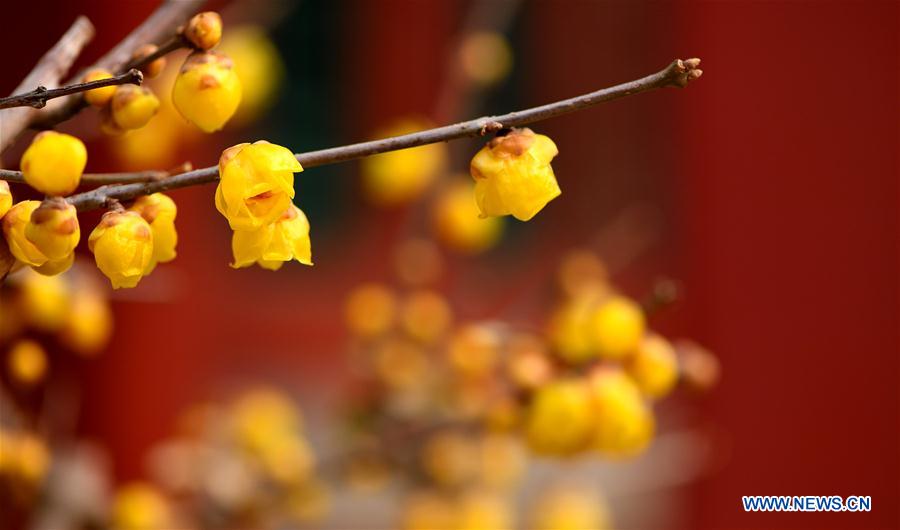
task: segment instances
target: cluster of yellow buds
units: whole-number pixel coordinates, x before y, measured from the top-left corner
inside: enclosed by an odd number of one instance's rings
[[[303,171],[302,167],[289,149],[263,141],[252,143],[237,144],[222,153],[219,163],[219,181],[215,198],[216,208],[228,221],[233,231],[232,246],[235,268],[247,267],[256,263],[269,270],[277,270],[284,262],[294,260],[307,265],[312,265],[311,257],[310,226],[305,214],[291,202],[294,196],[294,173]]]
[[[37,496],[50,469],[52,461],[50,450],[45,439],[36,433],[28,430],[10,428],[6,425],[0,425],[0,484],[4,484],[4,489],[8,488],[32,498]],[[6,411],[7,415],[12,411]]]

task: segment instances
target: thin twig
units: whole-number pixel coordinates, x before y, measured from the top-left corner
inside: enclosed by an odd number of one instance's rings
[[[149,170],[133,172],[89,173],[82,174],[80,185],[101,185],[135,183],[152,182],[191,171],[193,168],[191,162],[186,162],[169,170]],[[19,171],[0,169],[0,180],[4,180],[8,182],[21,183],[25,182],[23,173]]]
[[[157,50],[150,54],[141,58],[132,60],[125,68],[140,69],[158,59],[180,49],[187,48],[191,48],[190,43],[186,40],[181,32],[178,32],[164,43],[158,46]]]
[[[94,27],[86,17],[80,16],[53,47],[40,59],[34,68],[14,90],[13,94],[29,90],[36,86],[55,87],[60,84],[60,79],[64,76],[75,61],[83,48],[92,38],[95,32]],[[20,133],[25,130],[37,112],[33,109],[24,107],[11,109],[0,112],[0,153],[13,143]]]
[[[347,161],[381,153],[468,137],[478,137],[506,128],[522,126],[560,116],[623,97],[664,87],[683,87],[703,73],[698,67],[701,60],[695,58],[686,60],[676,60],[662,70],[646,77],[572,98],[524,110],[497,116],[486,117],[400,136],[303,153],[295,155],[298,161],[306,168]],[[71,196],[66,200],[80,211],[101,208],[110,198],[129,200],[143,195],[213,182],[219,177],[217,165],[192,171],[173,177],[154,182],[104,186],[91,191]]]
[[[120,72],[130,65],[134,52],[142,45],[161,41],[168,38],[177,31],[177,27],[191,15],[199,10],[206,0],[167,0],[146,20],[92,66],[75,75],[68,84],[79,82],[90,69],[99,68],[114,72]],[[58,106],[52,102],[29,126],[41,129],[50,128],[73,117],[87,105],[82,96],[77,94],[60,100]]]
[[[26,106],[38,109],[45,107],[48,100],[103,87],[126,84],[133,84],[140,85],[143,81],[143,75],[139,70],[132,68],[125,73],[105,79],[96,80],[48,90],[45,86],[39,86],[30,92],[0,99],[0,109]]]

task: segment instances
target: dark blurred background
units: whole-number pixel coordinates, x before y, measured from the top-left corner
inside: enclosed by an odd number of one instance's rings
[[[900,453],[898,283],[898,10],[897,2],[616,2],[555,0],[525,2],[510,33],[515,55],[514,73],[475,113],[498,113],[566,97],[652,73],[676,57],[702,57],[704,77],[685,91],[666,90],[627,99],[535,126],[561,146],[554,166],[564,193],[529,224],[512,226],[501,245],[479,258],[455,258],[446,282],[462,315],[487,318],[542,281],[563,250],[585,243],[629,208],[648,206],[662,215],[653,244],[615,277],[627,292],[639,297],[658,275],[681,279],[684,298],[654,323],[661,331],[692,337],[718,353],[725,374],[717,390],[694,404],[701,422],[717,437],[720,453],[703,477],[685,487],[686,518],[676,524],[696,528],[802,527],[807,528],[886,528],[900,525]],[[392,248],[410,216],[408,210],[370,208],[360,195],[354,163],[313,169],[298,175],[298,200],[312,222],[315,268],[287,267],[277,274],[228,268],[230,231],[213,209],[211,187],[179,192],[179,260],[145,280],[145,289],[116,298],[116,335],[108,354],[75,367],[80,387],[80,434],[100,438],[111,449],[118,479],[140,476],[144,451],[171,428],[177,411],[241,378],[264,379],[297,388],[313,402],[334,396],[346,374],[340,299],[355,283],[390,277]],[[275,2],[278,12],[262,13],[287,67],[287,83],[271,116],[237,136],[227,131],[185,154],[198,167],[212,164],[226,145],[262,138],[302,151],[364,139],[394,117],[413,114],[444,120],[433,114],[448,46],[465,13],[466,3],[417,1]],[[56,3],[8,2],[4,7],[2,92],[8,93],[79,13],[89,16],[99,31],[80,64],[87,64],[120,39],[155,7],[155,2],[106,0]],[[746,514],[739,497],[751,495],[872,495],[873,511],[865,514]],[[89,171],[115,170],[115,161],[90,146]],[[521,308],[525,317],[541,308]]]

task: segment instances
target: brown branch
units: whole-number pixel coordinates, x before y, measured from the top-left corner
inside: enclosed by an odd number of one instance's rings
[[[38,109],[42,108],[46,105],[48,100],[103,87],[126,84],[133,84],[140,85],[143,80],[143,74],[138,70],[133,68],[124,73],[110,78],[86,82],[49,90],[43,86],[39,86],[30,92],[0,99],[0,109],[26,106]]]
[[[14,90],[13,94],[24,92],[37,86],[52,87],[58,86],[62,77],[66,74],[84,47],[92,38],[95,32],[94,27],[86,17],[80,16],[53,47],[41,58],[33,69]],[[36,113],[35,109],[23,107],[6,110],[0,113],[0,153],[13,143],[20,133],[26,129]]]
[[[190,162],[186,162],[169,170],[151,170],[132,172],[90,173],[86,173],[82,175],[80,185],[101,185],[135,183],[152,182],[190,171],[194,168]],[[24,174],[20,171],[0,169],[0,180],[4,180],[8,182],[25,183]]]
[[[114,72],[120,72],[131,67],[133,54],[141,45],[162,41],[177,32],[176,28],[204,4],[206,0],[167,0],[146,20],[92,66],[73,77],[69,84],[79,82],[89,70],[99,68]],[[30,126],[45,129],[54,126],[71,118],[88,105],[79,93],[60,100],[58,105],[50,104]]]
[[[134,59],[124,68],[140,69],[156,60],[180,49],[192,47],[184,38],[182,33],[179,31],[164,43],[160,45],[153,53],[138,59]]]
[[[522,126],[578,111],[602,103],[635,94],[665,87],[684,87],[691,81],[700,78],[699,59],[676,60],[661,71],[643,78],[568,99],[524,110],[496,116],[486,117],[400,136],[303,153],[295,155],[298,161],[306,168],[347,161],[381,153],[468,137],[477,137],[506,128]],[[91,191],[71,196],[66,200],[80,211],[99,208],[105,205],[109,199],[129,200],[143,195],[213,182],[218,179],[218,168],[214,166],[192,171],[173,177],[154,182],[104,186]]]

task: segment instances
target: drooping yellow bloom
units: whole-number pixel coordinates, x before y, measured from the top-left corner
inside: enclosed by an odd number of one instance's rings
[[[499,241],[503,228],[503,219],[495,217],[484,218],[480,216],[478,207],[473,197],[473,187],[470,182],[459,181],[444,189],[439,196],[435,207],[433,220],[436,231],[442,241],[447,245],[456,250],[467,253],[479,253],[492,247]]]
[[[592,440],[594,448],[609,456],[624,457],[637,455],[647,447],[652,439],[655,428],[655,422],[651,408],[644,400],[636,383],[621,370],[605,367],[595,370],[590,379],[590,387],[596,410],[596,421]]]
[[[148,123],[158,111],[160,104],[158,99],[148,87],[127,84],[118,86],[110,104],[111,116],[115,124],[120,128],[126,130],[139,129]]]
[[[153,253],[151,261],[145,274],[149,274],[157,263],[166,263],[176,258],[177,233],[175,227],[175,220],[177,213],[176,203],[169,197],[161,193],[155,193],[150,195],[139,197],[129,209],[139,214],[149,224],[153,237]]]
[[[626,365],[626,369],[644,394],[652,398],[659,398],[665,396],[671,391],[678,379],[678,361],[674,348],[664,337],[650,333],[643,338],[637,350]]]
[[[475,155],[470,166],[471,174],[475,181],[475,198],[483,217],[512,215],[522,221],[527,221],[540,211],[547,203],[561,194],[550,162],[558,153],[557,147],[549,137],[534,133],[527,128],[513,130],[507,134],[493,139]]]
[[[64,200],[58,198],[45,200],[31,213],[30,222],[25,224],[24,235],[35,247],[51,261],[58,262],[67,258],[72,254],[80,239],[80,230],[76,208]]]
[[[219,50],[232,58],[237,67],[235,68],[242,87],[242,95],[239,107],[231,121],[235,125],[249,124],[269,110],[277,95],[285,76],[285,67],[277,46],[272,41],[263,27],[249,25],[248,26],[230,27],[223,37]]]
[[[109,211],[103,215],[101,221],[91,234],[88,243],[90,249],[94,254],[97,267],[109,278],[114,289],[135,287],[144,275],[153,255],[153,236],[150,226],[138,213],[129,211]]]
[[[185,29],[184,34],[185,38],[192,44],[198,48],[204,50],[208,50],[216,46],[221,39],[223,31],[223,26],[221,18],[218,12],[208,11],[195,14],[189,21]]]
[[[12,206],[2,220],[3,232],[10,251],[16,259],[30,266],[37,267],[45,264],[49,259],[33,243],[26,238],[25,233],[26,226],[30,223],[31,215],[40,205],[39,201],[29,200],[31,201],[22,201]]]
[[[583,380],[563,380],[550,383],[537,390],[530,405],[525,434],[531,448],[537,453],[551,455],[567,455],[580,451],[588,446],[595,424],[595,414],[590,387]]]
[[[311,257],[310,226],[305,214],[292,204],[281,218],[256,230],[237,230],[233,233],[232,248],[235,262],[231,266],[237,268],[247,267],[257,263],[262,267],[269,270],[278,270],[285,262],[295,260],[306,265],[312,265]]]
[[[9,372],[14,380],[25,385],[32,385],[42,380],[47,370],[47,356],[42,346],[38,343],[32,340],[25,339],[17,342],[10,351],[7,362]]]
[[[598,352],[601,357],[612,359],[622,359],[633,353],[637,349],[646,327],[643,311],[637,303],[623,296],[614,296],[600,305],[592,317],[592,326]]]
[[[13,200],[9,187],[8,183],[6,181],[0,180],[0,218],[2,218],[9,210],[12,206]]]
[[[236,111],[241,101],[242,89],[240,81],[235,71],[233,62],[227,56],[212,52],[198,53],[189,56],[182,67],[174,83],[172,95],[173,104],[182,116],[205,132],[210,133],[221,129]]]
[[[75,190],[79,183],[87,161],[87,151],[81,140],[73,136],[52,131],[44,131],[36,136],[22,156],[20,166],[27,184],[41,192],[51,196],[66,195]]]
[[[447,148],[445,144],[438,143],[365,157],[361,162],[361,169],[366,196],[376,205],[391,206],[407,202],[419,196],[434,180],[445,167],[447,159]],[[405,119],[377,133],[376,137],[392,137],[415,132],[429,128],[429,123],[414,119]]]
[[[110,100],[116,91],[116,85],[114,85],[89,90],[84,93],[84,99],[90,104],[96,107],[104,107]],[[102,69],[93,69],[84,76],[83,82],[88,82],[109,79],[114,76],[108,70]]]
[[[385,285],[371,283],[359,286],[348,296],[345,306],[345,322],[351,333],[366,339],[375,338],[387,332],[393,325],[396,319],[397,307],[396,295]]]
[[[132,483],[118,490],[115,496],[112,517],[113,527],[117,530],[139,530],[171,528],[172,523],[169,505],[165,498],[153,485],[142,483]]]
[[[286,148],[263,141],[259,141],[252,144],[240,144],[227,149],[223,152],[219,162],[219,172],[220,178],[216,192],[215,204],[219,212],[228,219],[230,225],[233,230],[254,230],[274,222],[284,215],[291,205],[291,200],[294,196],[293,173],[300,172],[303,168],[290,151]]]

